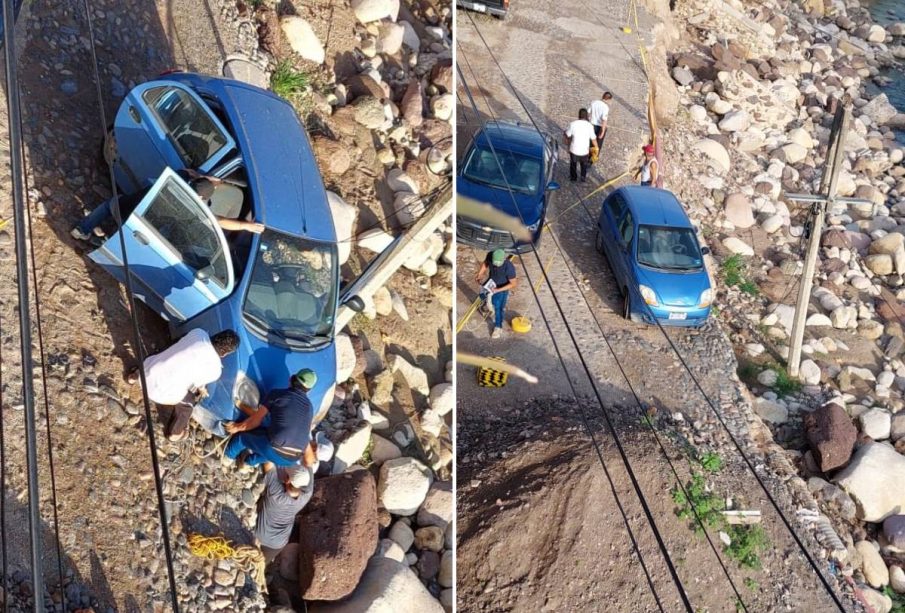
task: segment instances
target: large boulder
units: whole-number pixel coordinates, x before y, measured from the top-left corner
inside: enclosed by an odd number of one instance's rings
[[[740,239],[734,236],[731,236],[723,239],[722,244],[730,251],[735,254],[746,256],[754,256],[754,251],[752,247]]]
[[[352,0],[351,5],[357,19],[363,24],[388,18],[394,21],[397,19],[400,8],[400,0]]]
[[[369,558],[374,551],[378,540],[377,496],[374,479],[369,471],[360,470],[318,479],[312,498],[298,518],[299,546],[299,587],[301,596],[307,600],[339,600],[349,595],[359,583]]]
[[[351,242],[352,233],[358,216],[358,209],[347,203],[337,194],[331,191],[327,191],[327,199],[330,208],[338,243],[337,247],[339,260],[339,265],[344,265],[347,261],[350,255],[352,243]]]
[[[853,498],[857,505],[858,518],[868,522],[879,522],[892,515],[905,512],[905,456],[898,453],[891,446],[882,443],[870,442],[860,447],[847,467],[836,476],[834,481]]]
[[[382,506],[391,513],[404,516],[411,515],[418,511],[426,496],[430,487],[432,478],[430,470],[415,458],[403,457],[384,462],[380,470],[378,489],[379,499]]]
[[[858,432],[844,408],[835,403],[827,403],[813,412],[805,415],[803,420],[807,438],[812,451],[821,471],[826,472],[842,467],[849,461],[857,438]]]
[[[879,125],[884,125],[894,118],[898,112],[896,108],[890,103],[886,94],[883,93],[875,97],[867,104],[860,109],[861,114],[867,116],[875,123]]]
[[[450,482],[438,482],[433,484],[424,502],[418,512],[417,519],[418,526],[437,526],[443,531],[452,520],[454,501]]]
[[[862,432],[867,436],[875,440],[881,440],[889,438],[891,429],[891,414],[886,410],[879,408],[874,408],[862,413],[859,417]]]
[[[704,154],[708,159],[711,166],[721,174],[728,173],[731,167],[731,160],[728,152],[725,147],[714,139],[705,138],[697,142],[694,146],[694,148]]]
[[[344,472],[351,466],[355,464],[361,459],[371,440],[371,434],[372,426],[369,422],[362,420],[356,428],[352,430],[340,441],[335,446],[335,451],[332,469],[332,474],[339,474]]]
[[[871,542],[862,540],[855,544],[855,549],[860,555],[862,559],[862,570],[868,583],[875,588],[881,588],[889,583],[889,573],[885,563],[880,555],[877,547]]]
[[[742,132],[748,129],[750,125],[750,118],[747,112],[743,110],[739,110],[726,113],[718,125],[719,129],[724,132]]]
[[[309,23],[304,19],[298,16],[293,15],[280,18],[280,24],[286,38],[294,52],[304,59],[320,64],[325,62],[325,49]]]
[[[405,565],[386,557],[374,557],[367,563],[367,568],[358,586],[350,597],[339,603],[314,603],[309,606],[309,612],[318,613],[445,613],[439,601],[434,599],[415,574]]]
[[[737,228],[749,228],[755,224],[752,205],[750,199],[743,193],[738,192],[729,195],[724,202],[726,219]]]

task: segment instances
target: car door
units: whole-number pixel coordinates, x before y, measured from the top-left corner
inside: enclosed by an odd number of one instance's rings
[[[125,220],[121,229],[105,241],[102,246],[90,254],[91,259],[100,265],[121,282],[125,279],[122,245],[124,241],[135,294],[168,321],[184,321],[219,302],[231,294],[235,283],[234,272],[225,236],[213,214],[192,189],[171,168],[166,168],[130,216]]]
[[[128,193],[133,193],[155,181],[166,167],[196,169],[203,174],[209,172],[231,151],[235,149],[235,142],[221,123],[197,94],[183,84],[170,81],[154,81],[137,86],[131,90],[119,108],[113,127],[116,146],[115,170],[117,183]]]
[[[618,194],[614,194],[605,200],[602,208],[598,230],[601,235],[604,251],[607,257],[614,269],[614,275],[616,263],[614,261],[617,256],[617,247],[619,243],[619,222],[623,215],[625,208],[625,204],[623,199]]]
[[[621,287],[626,287],[632,283],[630,276],[630,263],[631,251],[634,235],[634,223],[632,214],[630,210],[626,210],[619,222],[617,230],[617,236],[612,249],[614,256],[612,260],[614,272]]]

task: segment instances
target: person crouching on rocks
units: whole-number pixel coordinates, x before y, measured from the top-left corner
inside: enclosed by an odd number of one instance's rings
[[[311,499],[314,487],[314,475],[315,453],[313,445],[309,445],[301,464],[290,469],[278,468],[271,462],[263,463],[264,479],[264,489],[257,505],[257,516],[254,533],[258,545],[264,555],[265,562],[270,563],[288,543],[297,515]]]

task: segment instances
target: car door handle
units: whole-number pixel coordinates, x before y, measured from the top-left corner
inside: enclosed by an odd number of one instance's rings
[[[130,106],[128,110],[130,117],[137,123],[141,123],[141,116],[137,110],[134,106]]]
[[[138,242],[143,245],[149,245],[149,240],[142,232],[135,230],[132,235],[134,239]]]

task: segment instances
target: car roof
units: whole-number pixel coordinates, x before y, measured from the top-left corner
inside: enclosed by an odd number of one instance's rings
[[[625,186],[614,192],[622,195],[639,225],[651,225],[694,229],[682,205],[673,193],[669,191],[649,186]]]
[[[315,240],[336,242],[336,233],[323,182],[306,133],[291,105],[281,98],[266,90],[238,81],[185,73],[165,77],[186,82],[201,91],[211,94],[220,100],[231,124],[234,136],[242,155],[255,202],[257,220],[278,231]]]
[[[487,121],[475,137],[475,143],[486,148],[490,148],[488,140],[493,147],[509,151],[513,153],[539,158],[543,158],[544,136],[533,127],[524,126],[520,124],[506,121]]]

